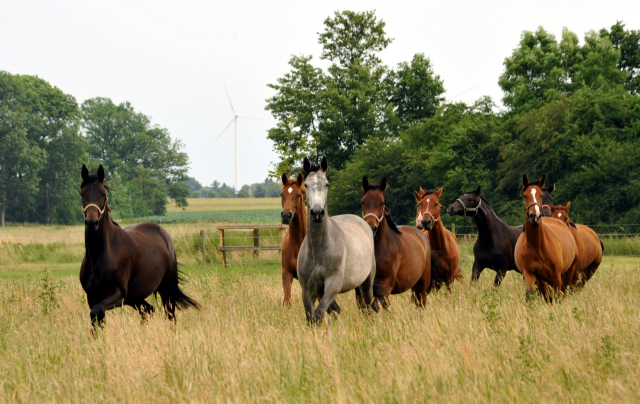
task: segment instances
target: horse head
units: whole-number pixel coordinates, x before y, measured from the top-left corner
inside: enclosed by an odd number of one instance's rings
[[[475,191],[465,192],[453,203],[447,208],[447,213],[451,216],[459,215],[460,216],[465,216],[474,217],[478,214],[478,210],[482,206],[481,193],[481,188],[479,185]]]
[[[375,237],[378,228],[387,213],[384,192],[386,190],[387,184],[386,177],[383,178],[382,182],[378,185],[370,185],[365,175],[362,184],[363,195],[362,202],[362,216],[372,230]]]
[[[414,195],[416,199],[417,203],[416,226],[421,229],[431,230],[436,223],[436,222],[440,220],[440,210],[441,206],[439,201],[442,191],[442,187],[435,192],[425,191],[420,187],[420,193],[414,190]]]
[[[523,177],[523,192],[525,208],[525,213],[531,225],[536,226],[540,225],[542,214],[542,197],[545,178],[544,174],[539,180],[530,182],[525,174]]]
[[[85,228],[90,231],[97,231],[101,220],[104,214],[110,210],[107,204],[107,189],[104,184],[105,176],[104,168],[101,164],[95,175],[90,175],[87,167],[83,165],[81,174],[82,178],[80,190],[80,194],[82,198],[83,211],[85,220]]]
[[[281,201],[283,210],[281,213],[281,220],[282,224],[289,224],[295,215],[298,207],[300,203],[304,204],[304,200],[306,195],[306,190],[303,183],[304,180],[301,172],[298,175],[296,179],[289,179],[285,171],[282,175],[282,190],[281,195],[282,201]]]
[[[569,221],[569,211],[571,206],[571,202],[568,202],[566,206],[559,205],[553,206],[552,205],[551,212],[551,216],[558,219],[564,221],[562,222],[568,223]]]
[[[551,195],[555,189],[555,182],[550,186],[542,189],[542,216],[547,217],[552,216],[552,212],[553,196]]]
[[[326,213],[327,200],[327,196],[329,184],[326,174],[328,170],[328,164],[326,156],[324,156],[319,166],[312,165],[306,156],[303,163],[304,173],[304,186],[307,191],[307,201],[311,218],[314,222],[318,223],[322,221]]]

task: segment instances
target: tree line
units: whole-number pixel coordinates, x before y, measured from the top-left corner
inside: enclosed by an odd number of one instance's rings
[[[6,221],[17,222],[36,222],[50,224],[68,224],[81,222],[83,215],[79,200],[80,167],[84,164],[95,170],[101,163],[110,174],[107,184],[112,191],[109,196],[109,205],[117,218],[164,214],[169,197],[174,199],[178,206],[186,206],[189,191],[186,183],[189,160],[180,141],[172,139],[167,129],[154,125],[149,117],[137,111],[127,102],[117,105],[107,98],[92,98],[79,105],[74,97],[36,76],[15,75],[0,70],[0,226],[4,226]]]
[[[315,159],[326,154],[331,165],[329,203],[330,214],[349,213],[360,214],[361,185],[363,174],[374,184],[386,176],[388,183],[387,199],[392,216],[401,223],[411,223],[415,216],[414,188],[444,188],[443,203],[451,203],[466,189],[471,190],[480,186],[501,216],[514,225],[522,221],[521,180],[523,173],[534,179],[546,173],[548,184],[556,182],[555,203],[572,203],[572,220],[585,223],[640,223],[640,98],[640,30],[628,30],[622,22],[598,31],[588,31],[581,43],[576,34],[564,28],[560,41],[541,27],[534,32],[524,31],[515,49],[504,61],[504,71],[497,81],[504,93],[500,110],[490,97],[482,97],[472,104],[444,101],[444,82],[435,72],[428,57],[421,53],[393,68],[383,65],[377,55],[393,42],[384,31],[385,23],[372,12],[341,11],[326,19],[318,37],[323,49],[320,58],[332,62],[326,71],[314,66],[310,55],[293,56],[290,61],[291,71],[269,86],[277,91],[265,106],[279,122],[268,132],[280,157],[273,174],[296,173],[304,155]],[[464,219],[446,217],[446,222],[470,225]]]
[[[225,183],[220,184],[218,181],[214,181],[209,187],[203,187],[195,178],[189,177],[186,182],[189,189],[191,198],[272,198],[281,196],[281,186],[272,178],[268,177],[261,183],[255,183],[248,185],[244,185],[237,193],[234,187],[229,186]]]

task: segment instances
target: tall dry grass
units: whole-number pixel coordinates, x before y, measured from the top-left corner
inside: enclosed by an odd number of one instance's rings
[[[407,294],[392,297],[391,311],[368,315],[358,312],[352,292],[338,297],[342,312],[339,318],[318,328],[306,326],[298,283],[294,283],[294,306],[290,309],[281,308],[282,295],[278,265],[257,266],[225,271],[213,266],[191,266],[184,268],[189,280],[183,289],[203,304],[203,310],[180,313],[176,325],[167,322],[159,312],[144,325],[131,307],[107,312],[107,325],[96,337],[91,337],[86,299],[75,275],[61,277],[40,271],[37,281],[5,276],[0,282],[0,402],[430,402],[640,402],[640,268],[634,258],[607,257],[591,282],[582,291],[569,295],[558,304],[548,305],[539,300],[525,301],[522,278],[510,272],[500,288],[492,288],[493,272],[483,273],[478,285],[469,287],[470,264],[467,250],[464,265],[465,282],[454,286],[453,295],[442,291],[429,296],[426,310],[415,309]]]

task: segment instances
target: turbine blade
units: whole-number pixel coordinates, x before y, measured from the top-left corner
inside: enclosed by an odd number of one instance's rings
[[[233,104],[230,96],[228,91],[226,87],[226,84],[225,87],[224,85],[225,89],[225,90],[227,94],[229,100],[233,113],[237,115],[236,112],[236,111]]]
[[[242,114],[236,114],[236,116],[246,118],[259,120],[268,121],[267,119],[256,117],[246,115]]]
[[[237,119],[235,116],[231,121],[224,129],[218,137],[217,139],[216,137],[216,141],[223,135],[230,126],[234,123],[235,119]]]

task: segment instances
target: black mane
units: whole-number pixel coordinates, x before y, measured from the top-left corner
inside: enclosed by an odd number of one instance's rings
[[[316,172],[320,170],[320,166],[318,165],[314,165],[312,164],[308,170],[302,169],[303,175],[304,179],[305,178],[312,172]]]
[[[480,198],[482,202],[482,206],[487,208],[487,210],[491,212],[497,219],[509,226],[502,218],[497,215],[497,213],[492,205],[485,196],[483,192],[480,192],[480,196],[476,194],[475,189],[474,191],[470,191],[466,193],[469,194],[473,194],[480,197]]]

